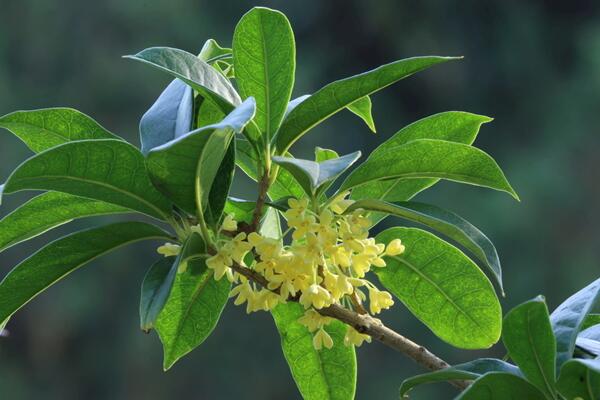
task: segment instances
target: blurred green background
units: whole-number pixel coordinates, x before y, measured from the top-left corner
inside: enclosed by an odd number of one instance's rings
[[[138,145],[137,122],[169,80],[167,76],[119,57],[155,45],[178,47],[195,53],[210,36],[227,46],[238,18],[253,5],[266,5],[285,10],[296,32],[298,59],[296,95],[313,92],[327,82],[357,73],[396,59],[418,55],[465,55],[465,59],[418,74],[372,97],[378,132],[375,136],[351,113],[340,113],[304,138],[293,150],[297,156],[310,156],[316,144],[344,153],[361,149],[367,152],[409,122],[443,110],[464,110],[496,117],[494,122],[483,127],[477,144],[497,159],[523,200],[519,204],[504,194],[445,182],[419,197],[457,212],[481,228],[497,245],[505,269],[506,308],[543,293],[552,308],[568,295],[599,275],[600,255],[600,130],[600,3],[596,1],[482,1],[316,0],[291,1],[109,0],[0,0],[0,114],[22,109],[69,105],[93,116],[106,127]],[[161,346],[156,336],[139,332],[137,314],[140,281],[155,256],[155,243],[132,246],[93,263],[47,291],[11,320],[9,338],[0,339],[0,399],[293,399],[299,397],[282,356],[272,320],[265,312],[247,317],[242,309],[229,305],[216,331],[203,345],[165,374],[161,369]],[[400,355],[377,343],[359,348],[358,399],[395,399],[402,379],[421,370]],[[503,356],[501,345],[481,353],[455,350],[436,339],[399,304],[381,316],[392,327],[421,342],[453,363],[483,355]],[[77,222],[1,254],[0,276],[50,238],[102,220]],[[4,130],[0,135],[0,180],[31,153]],[[414,399],[450,398],[454,390],[445,385],[417,390]],[[0,209],[1,217],[32,194],[7,196]],[[246,179],[234,190],[238,196],[255,197]]]

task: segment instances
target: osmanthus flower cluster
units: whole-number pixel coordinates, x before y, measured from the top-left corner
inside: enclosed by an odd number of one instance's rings
[[[93,227],[55,240],[16,266],[0,283],[0,333],[13,314],[54,283],[104,254],[137,241],[153,240],[162,243],[157,258],[148,269],[140,290],[140,328],[158,333],[164,349],[165,370],[205,341],[215,328],[231,296],[249,312],[269,311],[281,338],[281,347],[301,394],[308,399],[321,399],[335,392],[335,400],[352,400],[356,386],[356,347],[373,338],[400,351],[428,369],[438,369],[448,364],[374,318],[398,301],[442,340],[458,348],[484,349],[498,341],[502,327],[501,306],[490,276],[502,294],[502,271],[495,246],[480,230],[455,213],[411,199],[442,179],[494,189],[518,197],[494,159],[473,145],[481,126],[491,118],[464,112],[444,112],[423,118],[392,134],[359,163],[360,151],[342,156],[332,149],[317,148],[312,159],[294,158],[293,144],[335,113],[354,114],[373,132],[372,95],[412,74],[459,58],[430,56],[402,59],[329,84],[311,94],[292,99],[296,66],[295,38],[288,19],[279,11],[256,7],[243,16],[236,27],[230,48],[208,39],[199,54],[166,47],[153,47],[126,57],[174,77],[141,119],[139,149],[86,115],[68,108],[21,111],[0,117],[0,125],[18,136],[34,154],[14,171],[0,187],[1,196],[27,190],[43,192],[0,220],[0,251],[76,219],[101,215],[141,213],[147,220],[134,219]],[[250,199],[233,198],[230,192],[241,172],[257,182]],[[426,228],[399,226],[369,235],[380,221],[392,216]]]
[[[225,276],[236,285],[231,292],[237,306],[246,302],[246,312],[268,311],[294,297],[306,308],[305,315],[299,321],[315,334],[313,343],[316,349],[333,347],[332,339],[323,328],[332,319],[322,316],[316,311],[335,303],[353,309],[361,306],[361,302],[368,299],[370,312],[374,315],[392,306],[394,302],[390,293],[380,290],[365,277],[372,267],[381,268],[386,266],[383,255],[395,256],[404,253],[404,247],[399,239],[394,239],[387,246],[376,243],[374,238],[368,238],[371,221],[363,215],[363,210],[356,210],[348,215],[343,215],[343,210],[352,202],[343,200],[334,203],[318,212],[309,209],[308,198],[297,199],[289,198],[289,209],[284,213],[292,239],[289,245],[282,245],[283,238],[265,237],[255,232],[248,234],[242,232],[231,238],[223,234],[217,243],[217,254],[207,259],[206,264],[214,273],[214,278],[218,280]],[[268,281],[267,288],[261,287],[231,269],[234,262],[243,267],[252,269],[263,275]],[[370,341],[370,337],[348,327],[344,343],[360,346],[364,340]],[[237,224],[227,215],[221,229],[228,232],[237,230]]]

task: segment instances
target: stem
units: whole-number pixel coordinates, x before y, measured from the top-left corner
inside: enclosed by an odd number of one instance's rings
[[[376,340],[393,349],[398,351],[411,359],[418,364],[427,369],[433,371],[444,369],[450,367],[450,365],[424,347],[416,343],[385,326],[378,320],[368,315],[362,315],[335,304],[317,311],[322,315],[334,318],[352,327],[360,333],[369,335]],[[232,269],[240,274],[266,288],[268,283],[266,278],[256,271],[234,263]],[[461,390],[463,390],[471,384],[466,381],[450,381],[451,384]],[[298,301],[298,298],[291,298],[287,301]]]
[[[266,199],[268,190],[271,183],[270,178],[270,172],[271,170],[269,148],[265,155],[265,160],[264,171],[258,183],[258,195],[252,221],[250,228],[250,232],[257,230],[262,216],[262,212]]]

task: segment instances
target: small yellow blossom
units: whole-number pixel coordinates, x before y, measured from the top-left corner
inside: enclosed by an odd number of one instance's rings
[[[379,314],[383,309],[387,309],[391,307],[394,303],[392,297],[389,292],[384,291],[380,291],[375,288],[369,288],[369,305],[371,314]]]
[[[310,332],[312,333],[326,325],[330,323],[332,320],[331,318],[323,316],[314,310],[307,310],[303,316],[298,319],[299,323],[307,327]]]
[[[294,220],[303,217],[308,207],[309,202],[308,198],[304,198],[300,199],[290,198],[288,201],[288,205],[290,208],[284,213],[285,217],[289,220]]]
[[[237,230],[237,223],[234,218],[232,214],[228,214],[224,219],[221,228],[222,230],[227,231],[233,232]]]
[[[347,331],[344,338],[344,344],[347,346],[353,345],[357,347],[360,347],[364,341],[371,343],[371,336],[365,334],[361,334],[352,327],[348,327]]]
[[[248,241],[251,245],[255,247],[256,251],[261,257],[263,260],[279,258],[282,250],[282,245],[280,241],[276,239],[270,238],[266,238],[255,232],[252,232],[248,237]]]
[[[165,257],[176,256],[180,254],[181,248],[179,245],[170,243],[165,243],[165,244],[157,248],[158,255],[159,254],[164,255]]]
[[[320,309],[327,306],[331,305],[333,300],[330,292],[318,284],[314,283],[308,287],[308,289],[304,290],[299,300],[300,303],[307,309],[312,306],[316,309]]]
[[[207,267],[213,270],[214,274],[214,279],[219,280],[227,273],[233,263],[230,253],[224,247],[217,252],[217,254],[207,259],[206,262]]]
[[[405,251],[405,247],[402,243],[400,239],[394,239],[387,245],[385,253],[386,255],[391,256],[401,255]]]
[[[241,264],[245,255],[251,250],[253,246],[245,240],[246,238],[246,233],[243,232],[238,234],[229,242],[224,246],[230,254],[232,259],[236,262]]]
[[[324,347],[330,350],[333,346],[333,341],[330,335],[322,328],[317,331],[313,338],[313,345],[316,350],[320,350]]]

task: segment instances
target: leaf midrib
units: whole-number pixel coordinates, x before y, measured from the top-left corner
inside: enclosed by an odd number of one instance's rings
[[[548,393],[553,398],[551,399],[556,399],[556,396],[552,387],[545,372],[538,354],[537,349],[533,340],[531,329],[531,309],[527,309],[527,335],[530,346],[540,373],[541,374]]]

